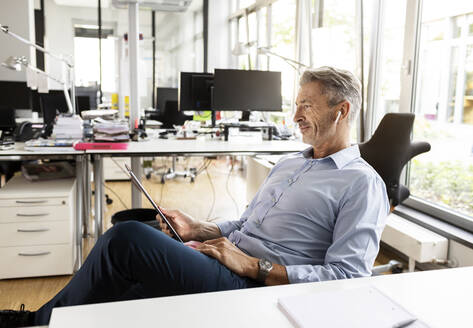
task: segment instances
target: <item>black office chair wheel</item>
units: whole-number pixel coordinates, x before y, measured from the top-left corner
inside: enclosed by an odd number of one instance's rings
[[[145,176],[148,181],[151,177],[151,173],[147,173]]]
[[[113,203],[113,199],[111,199],[107,194],[105,195],[106,199],[106,203],[107,205],[111,205]]]
[[[161,184],[165,184],[165,179],[163,174],[161,177]]]

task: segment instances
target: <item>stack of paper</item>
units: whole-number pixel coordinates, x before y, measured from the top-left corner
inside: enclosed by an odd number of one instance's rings
[[[100,120],[94,124],[94,141],[129,141],[129,128],[127,122],[111,121]]]
[[[297,327],[321,327],[344,328],[348,327],[355,328],[382,328],[405,327],[411,328],[428,327],[426,324],[419,320],[405,309],[374,287],[355,288],[354,289],[315,293],[306,295],[283,297],[278,300],[278,305],[292,323]]]
[[[73,115],[71,116],[59,116],[54,127],[52,137],[56,139],[82,139],[83,135],[83,122],[79,115]]]

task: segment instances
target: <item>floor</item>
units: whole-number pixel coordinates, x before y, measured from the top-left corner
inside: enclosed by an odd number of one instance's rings
[[[236,219],[244,211],[246,204],[246,187],[244,171],[240,170],[241,162],[231,157],[223,157],[211,160],[197,157],[179,159],[178,169],[184,169],[188,167],[196,168],[200,173],[192,184],[189,179],[179,178],[161,183],[161,173],[165,172],[170,163],[168,159],[156,159],[152,162],[155,170],[149,179],[144,179],[144,185],[159,205],[166,208],[177,208],[198,219],[205,220]],[[0,280],[0,309],[18,309],[23,302],[27,310],[35,310],[50,299],[68,283],[72,276],[56,276],[48,277]],[[111,217],[114,213],[131,207],[131,190],[129,181],[106,181],[105,190],[114,203],[106,206],[104,225],[104,231],[111,227]],[[94,239],[90,236],[84,239],[84,258],[86,257],[94,243]],[[381,252],[378,257],[376,264],[387,263],[392,255]],[[143,196],[143,207],[151,207],[147,200]]]

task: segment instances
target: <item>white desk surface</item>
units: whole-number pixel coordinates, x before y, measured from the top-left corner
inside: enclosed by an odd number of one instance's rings
[[[374,286],[401,305],[408,311],[432,327],[446,327],[450,328],[473,327],[473,310],[471,299],[473,292],[473,267],[399,274],[355,279],[259,288],[252,289],[140,300],[58,308],[53,310],[50,327],[112,327],[116,328],[127,327],[230,327],[293,327],[277,306],[277,301],[279,297],[353,288],[364,286]],[[378,314],[369,311],[365,314],[371,316]],[[341,315],[344,309],[339,309]]]
[[[284,153],[302,151],[310,146],[297,141],[265,141],[249,144],[234,143],[216,140],[188,140],[158,139],[148,141],[130,142],[127,150],[87,150],[86,153],[91,154],[112,155],[117,156],[144,155],[142,156],[157,154],[185,154],[189,155],[196,154],[203,154],[207,153],[212,154],[233,154],[278,153]]]
[[[81,150],[74,150],[71,146],[69,150],[62,150],[60,151],[54,150],[54,147],[49,147],[52,149],[46,151],[44,150],[40,150],[30,151],[24,149],[25,145],[23,142],[15,142],[14,149],[8,150],[0,150],[0,160],[2,156],[3,157],[24,156],[30,156],[34,157],[35,156],[42,157],[62,155],[62,156],[69,155],[80,155],[85,153]]]

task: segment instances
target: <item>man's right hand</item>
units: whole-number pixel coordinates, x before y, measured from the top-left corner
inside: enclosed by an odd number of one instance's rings
[[[219,228],[215,223],[205,222],[201,222],[178,210],[168,210],[160,207],[161,210],[176,231],[184,241],[188,241],[192,240],[203,241],[220,237],[221,235]],[[173,238],[172,233],[166,223],[161,218],[159,214],[156,217],[160,225],[161,230]]]

